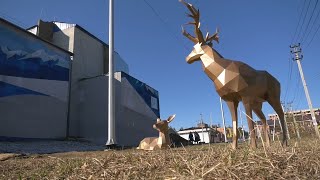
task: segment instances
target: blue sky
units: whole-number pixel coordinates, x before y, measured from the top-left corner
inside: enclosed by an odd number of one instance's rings
[[[195,126],[202,112],[205,123],[210,123],[209,117],[211,112],[214,124],[221,124],[221,118],[219,98],[212,83],[204,73],[200,63],[187,64],[184,59],[192,50],[193,44],[181,34],[181,25],[191,21],[186,16],[187,9],[177,0],[165,0],[161,1],[149,0],[115,0],[115,49],[129,65],[131,75],[146,83],[159,91],[161,117],[166,118],[172,114],[178,114],[172,124],[175,128]],[[251,0],[231,0],[227,1],[219,0],[190,0],[201,12],[201,26],[203,31],[208,30],[213,33],[216,27],[220,27],[220,44],[215,44],[214,48],[227,59],[240,60],[259,70],[266,70],[278,79],[282,86],[282,101],[293,101],[293,109],[307,109],[307,103],[298,73],[296,62],[290,62],[290,46],[298,23],[301,9],[303,4],[302,0],[268,0],[263,1]],[[36,24],[39,18],[49,21],[53,20],[78,24],[102,40],[108,43],[108,0],[102,0],[88,1],[66,0],[30,0],[26,1],[10,0],[1,0],[0,16],[24,28],[29,27]],[[319,94],[320,90],[319,81],[320,76],[318,50],[320,43],[319,34],[316,35],[310,46],[307,45],[320,23],[320,18],[310,22],[309,27],[312,31],[302,46],[304,57],[302,63],[309,90],[314,107],[320,107]],[[316,0],[312,0],[304,23],[301,27],[301,36],[302,38]],[[264,108],[265,115],[274,112],[269,105],[265,103]],[[231,123],[229,112],[225,107],[227,125]],[[316,7],[314,18],[320,7]],[[187,30],[192,33],[190,26]],[[146,2],[150,3],[151,9]]]

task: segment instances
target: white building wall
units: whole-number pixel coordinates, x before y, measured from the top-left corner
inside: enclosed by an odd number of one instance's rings
[[[81,102],[80,101],[83,91],[80,86],[80,81],[86,78],[89,78],[101,75],[103,74],[103,45],[98,41],[87,34],[72,24],[73,25],[67,26],[60,31],[58,31],[53,33],[53,43],[62,48],[74,53],[72,62],[71,83],[71,89],[69,118],[70,124],[70,136],[76,136],[76,137],[80,135],[80,109]],[[58,24],[61,26],[66,23]]]
[[[115,105],[116,133],[116,140],[119,145],[130,146],[137,146],[142,139],[147,136],[156,137],[159,133],[151,127],[156,122],[157,116],[150,110],[144,108],[147,106],[136,92],[136,90],[128,87],[130,85],[121,82],[125,78],[118,78],[122,76],[120,73],[116,73],[117,79],[115,82]],[[107,140],[108,120],[108,98],[107,94],[108,86],[108,76],[101,76],[84,80],[80,82],[81,92],[79,115],[79,120],[80,124],[79,129],[79,136],[85,139],[101,144],[105,144]],[[127,100],[123,99],[124,94],[130,94],[131,99],[129,100],[136,102],[136,107],[132,109],[125,104]],[[139,109],[143,109],[147,110],[144,112],[140,112]]]
[[[27,138],[66,138],[69,80],[70,54],[50,44],[35,37],[31,34],[11,25],[0,19],[0,106],[0,136],[8,137]],[[57,61],[55,66],[49,65],[50,61]],[[6,66],[11,63],[11,67]]]
[[[68,51],[73,52],[74,48],[74,37],[75,27],[70,27],[70,28],[63,30],[65,31],[60,31],[53,33],[52,43]]]
[[[210,142],[210,138],[211,134],[209,129],[204,128],[202,132],[202,129],[198,129],[188,130],[178,131],[178,134],[182,137],[188,140],[189,140],[189,133],[192,132],[197,132],[199,134],[200,138],[200,142],[208,143],[212,143]]]

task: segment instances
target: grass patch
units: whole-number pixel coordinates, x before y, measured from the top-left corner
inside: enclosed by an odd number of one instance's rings
[[[246,143],[242,143],[236,151],[232,150],[230,144],[217,144],[193,146],[151,152],[132,149],[120,151],[96,152],[74,152],[46,155],[39,156],[35,155],[24,157],[18,157],[4,161],[0,161],[0,178],[3,179],[108,179],[320,179],[320,143],[318,139],[310,138],[305,138],[299,141],[291,140],[289,147],[283,148],[279,145],[279,142],[273,142],[272,147],[265,150],[261,146],[256,150],[251,150]]]

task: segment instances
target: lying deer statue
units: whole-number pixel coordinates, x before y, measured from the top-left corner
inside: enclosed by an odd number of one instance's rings
[[[169,147],[171,144],[170,138],[168,132],[169,128],[168,124],[175,118],[175,115],[171,115],[167,120],[160,120],[162,119],[158,118],[156,124],[153,125],[153,128],[159,131],[159,137],[149,137],[145,138],[142,140],[137,148],[137,149],[150,150],[164,149]]]
[[[213,39],[219,43],[218,30],[211,37],[208,32],[205,37],[203,35],[200,29],[200,11],[196,9],[193,5],[180,0],[188,9],[192,13],[187,15],[192,18],[193,18],[194,22],[188,23],[194,25],[195,33],[196,37],[192,36],[183,29],[182,33],[195,44],[191,53],[187,56],[186,61],[190,64],[196,61],[202,61],[204,71],[213,82],[218,94],[227,104],[231,113],[233,125],[233,140],[232,147],[234,150],[237,146],[238,135],[237,126],[238,114],[237,110],[239,101],[242,101],[244,106],[250,132],[251,146],[252,148],[256,148],[256,137],[254,129],[254,124],[252,120],[252,111],[256,114],[263,124],[263,129],[265,136],[266,145],[270,146],[267,129],[266,119],[262,111],[262,105],[266,100],[278,114],[282,127],[285,127],[284,122],[284,115],[280,100],[280,83],[271,75],[268,72],[256,70],[243,62],[230,60],[226,59],[213,49]],[[287,139],[286,135],[287,129],[283,128],[283,139],[282,144],[287,144]]]

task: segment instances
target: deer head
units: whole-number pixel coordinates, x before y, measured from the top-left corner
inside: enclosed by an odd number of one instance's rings
[[[175,117],[175,115],[171,115],[167,120],[160,120],[162,119],[158,118],[156,124],[152,125],[154,126],[152,127],[160,132],[163,132],[168,131],[169,127],[168,125]]]
[[[195,33],[195,37],[191,35],[182,27],[182,34],[185,36],[195,44],[193,49],[191,53],[187,56],[186,61],[190,64],[201,59],[199,58],[206,52],[208,48],[212,49],[213,44],[212,41],[214,40],[219,43],[219,37],[218,35],[219,31],[217,28],[216,31],[213,35],[210,35],[208,31],[205,37],[204,37],[202,32],[200,28],[200,13],[199,9],[197,10],[193,5],[182,0],[178,0],[182,3],[187,7],[190,12],[191,13],[186,15],[194,20],[194,22],[190,22],[186,24],[193,25],[194,25]]]

